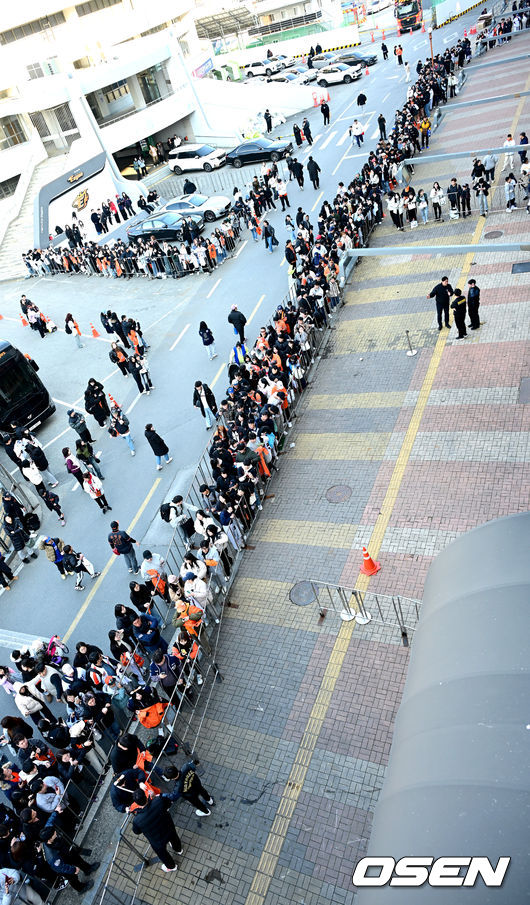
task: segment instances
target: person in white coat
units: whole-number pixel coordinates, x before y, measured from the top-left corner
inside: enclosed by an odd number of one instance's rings
[[[103,487],[102,483],[98,477],[90,472],[85,472],[83,475],[83,488],[88,495],[93,499],[94,499],[104,514],[112,509],[109,505],[103,492]]]

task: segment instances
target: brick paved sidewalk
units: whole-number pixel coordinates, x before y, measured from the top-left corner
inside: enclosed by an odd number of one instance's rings
[[[286,451],[268,503],[251,539],[256,548],[245,555],[226,616],[219,659],[227,679],[216,688],[199,743],[205,784],[218,798],[212,817],[200,821],[186,804],[179,805],[175,820],[183,832],[185,853],[178,873],[167,876],[155,865],[142,873],[137,893],[138,902],[168,901],[246,905],[323,905],[352,902],[351,872],[369,837],[372,812],[382,783],[408,661],[398,631],[373,624],[367,628],[343,626],[329,614],[320,625],[316,609],[294,607],[287,596],[294,582],[309,577],[367,587],[366,579],[359,580],[360,548],[366,543],[383,568],[370,582],[370,590],[419,598],[431,559],[459,534],[491,518],[527,509],[530,489],[530,408],[518,401],[521,378],[529,375],[529,274],[512,275],[512,265],[528,256],[505,253],[426,257],[411,253],[410,258],[364,259],[353,275],[334,331],[292,435],[295,447]],[[432,152],[502,143],[506,131],[516,134],[528,123],[530,100],[524,99],[451,113],[449,104],[431,146]],[[507,240],[528,239],[528,215],[523,210],[420,227],[412,233],[396,233],[388,219],[375,233],[374,244],[488,243],[488,232],[500,231]],[[438,333],[433,302],[425,297],[444,272],[461,289],[473,275],[482,289],[481,329],[458,342],[454,328]],[[519,65],[471,74],[459,100],[487,95],[491,86],[521,90],[528,86],[525,68]],[[469,178],[469,161],[436,167],[417,164],[414,187],[439,179],[445,187],[452,175]],[[113,875],[113,885],[119,902],[130,902],[131,880]],[[341,502],[331,502],[325,494],[339,484],[343,489]],[[419,355],[406,357],[406,329]],[[515,51],[507,44],[486,57],[509,56]]]

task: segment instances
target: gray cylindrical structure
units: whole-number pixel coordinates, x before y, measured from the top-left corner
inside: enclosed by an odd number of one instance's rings
[[[479,877],[474,887],[438,889],[425,885],[415,888],[366,888],[359,892],[356,905],[379,905],[418,902],[445,905],[521,905],[528,900],[528,850],[530,834],[530,676],[530,512],[489,522],[457,539],[436,558],[428,573],[420,622],[415,637],[402,701],[397,718],[387,773],[376,810],[367,855],[396,858],[416,856],[487,856],[495,866],[500,856],[512,856],[502,888],[486,888]]]

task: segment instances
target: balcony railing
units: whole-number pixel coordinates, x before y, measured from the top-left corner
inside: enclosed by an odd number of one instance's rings
[[[106,117],[101,119],[95,119],[100,128],[104,128],[115,123],[125,119],[166,99],[174,95],[176,93],[172,90],[151,101],[140,107],[134,107],[122,113],[115,116]]]

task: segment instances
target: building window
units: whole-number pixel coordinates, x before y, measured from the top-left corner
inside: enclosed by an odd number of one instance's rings
[[[30,118],[34,127],[35,127],[41,139],[48,137],[50,135],[50,131],[46,120],[44,116],[41,112],[35,112],[37,113],[30,114]]]
[[[67,132],[77,130],[77,125],[70,108],[69,104],[66,103],[53,109],[62,132]]]
[[[63,12],[58,12],[42,18],[31,21],[8,31],[0,32],[0,45],[9,44],[29,36],[40,33],[54,27],[65,23],[66,20]]]
[[[1,182],[0,183],[0,200],[3,200],[11,196],[15,193],[18,183],[20,179],[20,174],[10,178]]]
[[[0,151],[25,142],[28,140],[22,124],[17,116],[8,116],[0,119]]]
[[[30,80],[38,79],[41,78],[58,73],[59,69],[57,58],[55,57],[41,63],[36,63],[27,65],[27,69]]]
[[[82,17],[101,10],[107,8],[120,4],[123,0],[89,0],[91,1],[76,5],[75,9],[79,17]]]
[[[101,89],[107,103],[111,103],[121,97],[125,95],[129,94],[129,88],[126,80],[125,79],[109,85]]]
[[[36,63],[26,66],[30,80],[38,79],[44,77],[44,73],[39,63]]]

